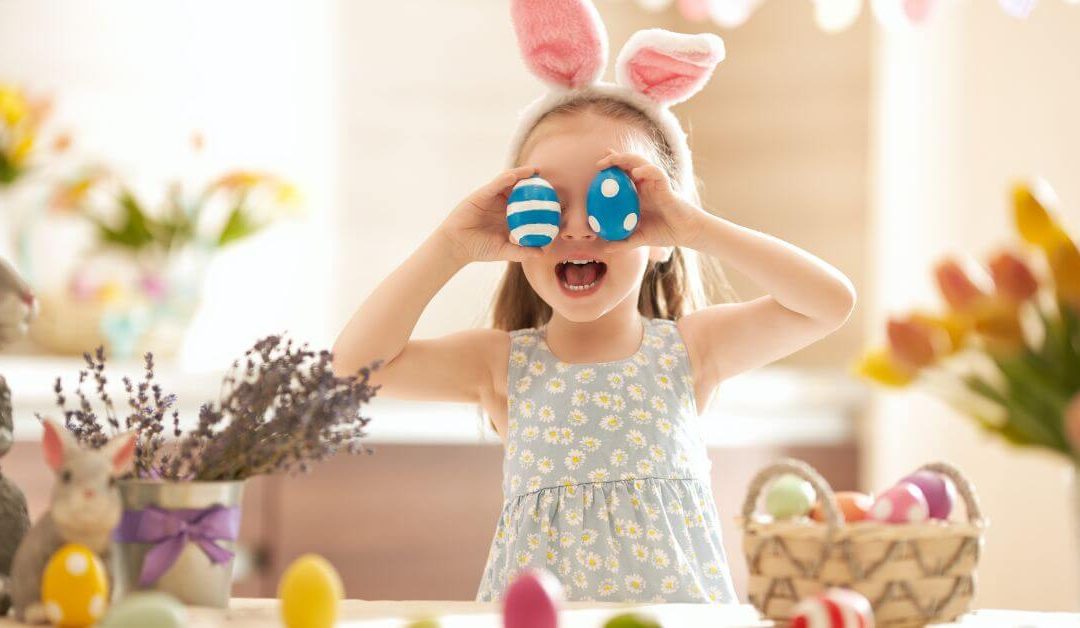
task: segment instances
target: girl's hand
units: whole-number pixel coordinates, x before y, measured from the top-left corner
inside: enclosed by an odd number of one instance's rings
[[[689,203],[676,194],[665,171],[642,156],[634,153],[620,153],[609,148],[610,154],[596,163],[599,170],[614,166],[621,168],[630,176],[636,187],[640,203],[640,220],[634,232],[626,240],[609,242],[605,250],[610,251],[625,247],[652,246],[664,247],[683,246],[694,248],[693,242],[700,229],[698,225],[701,218],[708,216],[705,211]]]
[[[522,166],[504,172],[487,184],[466,197],[450,214],[438,229],[438,233],[447,238],[457,260],[463,264],[476,261],[523,261],[543,255],[539,248],[519,246],[511,241],[506,219],[506,207],[509,195],[514,185],[520,180],[537,173],[537,168],[530,166]]]

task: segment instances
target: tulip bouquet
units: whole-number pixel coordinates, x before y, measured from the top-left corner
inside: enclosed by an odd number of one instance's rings
[[[11,185],[25,173],[29,165],[30,158],[36,146],[40,126],[48,110],[48,102],[30,100],[22,89],[11,85],[0,83],[0,188]]]
[[[1027,247],[1001,251],[991,257],[986,265],[966,267],[954,259],[944,259],[935,268],[936,283],[947,305],[944,312],[914,311],[887,321],[887,346],[866,352],[856,364],[856,373],[877,383],[896,388],[920,385],[978,422],[979,426],[1015,445],[1041,447],[1080,462],[1080,250],[1053,215],[1054,194],[1044,182],[1033,185],[1017,185],[1013,192],[1013,211],[1016,229]]]

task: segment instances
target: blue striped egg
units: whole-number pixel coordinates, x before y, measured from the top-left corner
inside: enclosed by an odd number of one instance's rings
[[[556,192],[549,182],[535,175],[517,182],[508,198],[507,210],[507,222],[512,241],[520,246],[541,247],[550,244],[558,233],[561,215],[560,205]]]
[[[631,179],[624,171],[617,167],[611,167],[599,172],[593,180],[588,191],[586,202],[589,227],[604,239],[609,241],[624,240],[632,234],[636,227],[640,216],[638,195]]]

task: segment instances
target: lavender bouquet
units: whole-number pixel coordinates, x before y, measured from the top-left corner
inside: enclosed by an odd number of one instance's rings
[[[145,354],[145,373],[141,382],[123,378],[129,413],[121,418],[107,390],[104,349],[83,355],[87,366],[80,371],[74,394],[77,403],[70,407],[58,377],[54,389],[66,425],[80,443],[96,449],[113,435],[132,430],[138,434],[133,478],[179,481],[237,481],[261,474],[306,472],[311,463],[321,461],[341,451],[372,453],[360,444],[370,419],[360,416],[360,407],[374,396],[377,388],[369,384],[370,373],[378,364],[361,369],[355,377],[338,377],[333,372],[330,351],[315,351],[281,336],[271,335],[256,342],[225,376],[219,401],[202,404],[194,429],[182,430],[176,396],[165,392],[155,379],[153,354]],[[89,385],[104,408],[103,417],[96,413],[84,387]]]

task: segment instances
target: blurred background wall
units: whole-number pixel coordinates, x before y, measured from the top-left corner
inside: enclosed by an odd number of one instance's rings
[[[970,252],[980,257],[1013,241],[1008,187],[1019,179],[1039,175],[1048,178],[1061,198],[1062,218],[1075,234],[1080,226],[1080,118],[1076,117],[1080,93],[1080,12],[1063,2],[1042,2],[1026,23],[1017,23],[991,2],[967,2],[917,32],[877,34],[874,47],[873,191],[870,245],[873,269],[869,293],[862,294],[872,336],[879,337],[883,315],[917,305],[934,306],[939,301],[928,269],[942,255]],[[973,423],[918,392],[878,397],[866,425],[863,454],[865,486],[880,486],[929,459],[950,459],[971,475],[990,520],[976,598],[983,605],[1076,610],[1080,591],[1070,465],[1043,453],[1020,452],[978,433]]]

